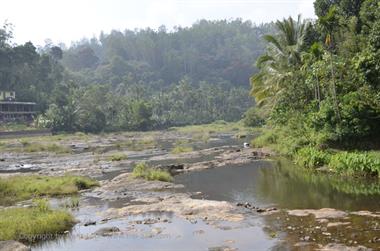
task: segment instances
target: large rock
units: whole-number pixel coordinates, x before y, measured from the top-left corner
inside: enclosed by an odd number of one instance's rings
[[[16,241],[11,240],[9,241],[0,241],[0,251],[31,251],[31,248],[21,243]]]

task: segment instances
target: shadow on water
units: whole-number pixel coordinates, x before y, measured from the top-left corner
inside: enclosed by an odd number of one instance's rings
[[[249,202],[258,207],[273,205],[283,208],[293,209],[298,208],[309,208],[316,209],[328,207],[344,210],[380,210],[380,183],[376,180],[367,180],[344,177],[340,177],[335,175],[318,173],[300,168],[294,165],[290,161],[284,160],[276,161],[257,161],[251,164],[230,166],[183,174],[176,176],[175,182],[185,185],[186,192],[202,192],[205,198],[209,199],[230,201],[235,202]]]

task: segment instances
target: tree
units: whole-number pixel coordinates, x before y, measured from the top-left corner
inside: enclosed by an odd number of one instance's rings
[[[302,62],[301,57],[305,36],[307,23],[301,20],[299,15],[297,21],[290,17],[281,21],[277,21],[276,24],[278,31],[278,35],[267,35],[264,37],[268,44],[267,52],[257,60],[257,67],[259,68],[259,72],[251,78],[251,94],[255,97],[256,101],[259,105],[266,104],[273,107],[277,102],[277,98],[289,85],[297,76],[294,75],[295,69],[300,66]]]

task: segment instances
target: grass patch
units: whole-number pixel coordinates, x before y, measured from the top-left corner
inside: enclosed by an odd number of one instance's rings
[[[0,204],[5,205],[9,205],[15,202],[43,196],[56,196],[76,194],[81,190],[87,189],[98,185],[100,184],[96,181],[86,177],[74,176],[65,176],[59,177],[41,176],[34,175],[30,176],[15,176],[7,178],[0,178]]]
[[[23,139],[19,141],[22,145],[22,147],[21,151],[26,152],[31,152],[29,153],[36,152],[53,152],[58,154],[69,153],[71,152],[71,149],[68,147],[64,146],[54,143],[47,143],[45,144],[37,142],[31,142],[26,139]]]
[[[134,167],[132,175],[135,178],[142,178],[148,180],[156,180],[169,182],[173,180],[171,174],[167,171],[156,169],[150,168],[147,164],[143,163],[139,163]]]
[[[172,154],[177,154],[189,152],[193,151],[193,148],[191,147],[181,146],[178,146],[174,147],[171,151]]]
[[[233,122],[217,121],[211,124],[195,125],[180,127],[174,127],[170,128],[170,130],[174,130],[179,132],[188,133],[207,133],[226,132],[224,133],[233,132],[239,132],[237,131],[246,132],[251,132],[255,129],[247,127],[241,122]]]
[[[136,139],[120,141],[114,143],[115,147],[116,147],[119,149],[127,148],[128,150],[139,151],[148,149],[152,149],[156,146],[157,142],[154,139],[154,138],[148,136],[138,140]]]
[[[0,240],[16,240],[30,243],[45,239],[50,236],[53,237],[53,235],[62,233],[72,228],[75,223],[73,216],[68,212],[60,210],[51,210],[48,205],[47,201],[43,200],[38,200],[32,208],[12,208],[0,210]]]
[[[125,160],[129,157],[126,154],[122,153],[116,153],[112,155],[107,158],[109,161],[113,161],[113,162]]]
[[[73,209],[75,208],[79,208],[80,201],[78,197],[70,197],[70,199],[64,202],[62,205],[64,208],[69,208]]]

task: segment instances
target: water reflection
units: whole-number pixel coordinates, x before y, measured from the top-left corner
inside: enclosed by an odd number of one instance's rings
[[[330,207],[345,210],[380,210],[380,183],[376,180],[361,180],[350,178],[318,173],[302,169],[285,160],[280,160],[275,162],[265,161],[259,161],[246,165],[239,165],[206,170],[201,172],[196,172],[179,175],[176,179],[176,183],[181,183],[185,185],[187,191],[193,192],[202,191],[207,199],[223,200],[235,202],[247,201],[257,206],[268,206],[274,204],[282,208],[287,208],[291,209],[298,208],[319,208]]]

